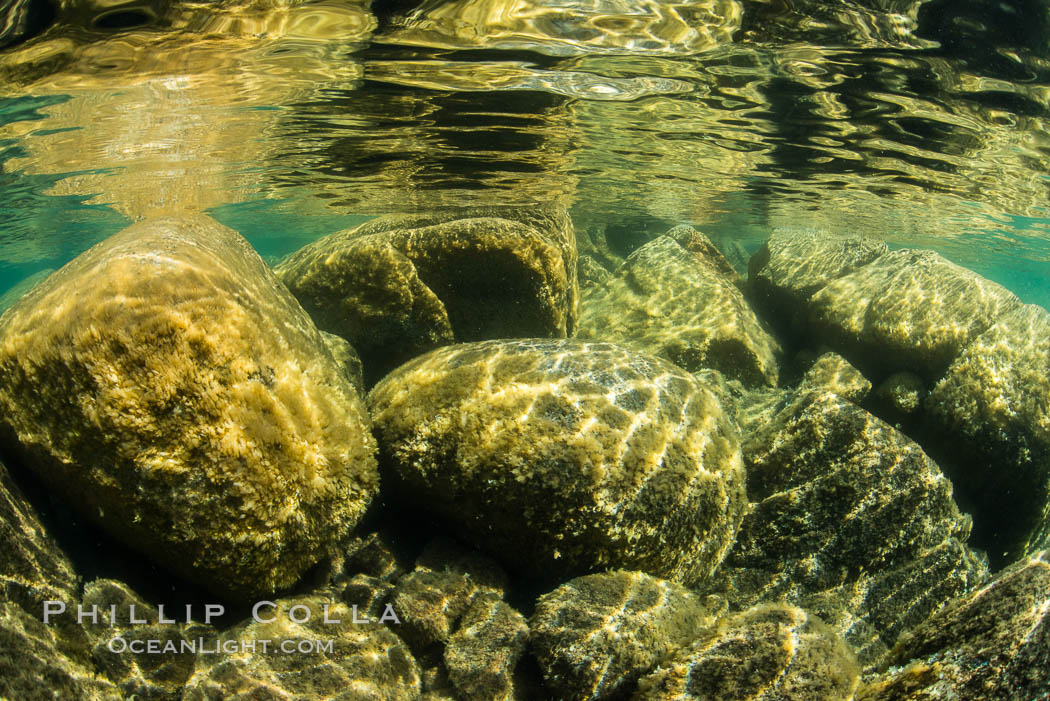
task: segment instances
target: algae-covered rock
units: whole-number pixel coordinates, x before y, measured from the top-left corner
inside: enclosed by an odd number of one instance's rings
[[[114,685],[97,674],[89,661],[82,661],[76,656],[71,657],[62,651],[62,644],[54,626],[43,624],[40,613],[31,614],[17,604],[0,598],[0,698],[21,701],[65,701],[70,698],[79,701],[122,701],[126,698]]]
[[[709,609],[700,598],[684,587],[637,572],[618,571],[579,577],[540,598],[530,622],[533,649],[540,663],[547,685],[560,700],[628,698],[639,679],[669,653],[694,641],[715,624],[717,612]]]
[[[743,473],[736,430],[712,391],[672,364],[609,344],[537,339],[466,344],[434,351],[389,374],[368,396],[383,456],[402,498],[442,517],[465,539],[504,561],[507,566],[534,576],[577,575],[599,567],[630,567],[687,583],[703,578],[719,563],[732,542],[744,505]]]
[[[178,608],[165,611],[148,604],[125,584],[112,580],[96,580],[86,585],[81,605],[83,610],[95,615],[83,617],[83,625],[92,641],[92,658],[99,672],[117,685],[126,698],[138,698],[156,701],[181,701],[184,686],[194,672],[197,659],[196,648],[200,640],[212,640],[217,636],[211,627],[200,623],[185,623],[185,612]]]
[[[921,407],[924,400],[928,393],[924,382],[920,377],[911,372],[903,371],[892,374],[879,385],[875,392],[875,399],[894,415],[903,416],[915,414]]]
[[[115,687],[97,677],[90,655],[91,642],[71,612],[79,601],[79,579],[67,555],[46,531],[37,512],[11,477],[6,467],[0,462],[0,616],[0,698],[33,700],[40,699],[121,699]],[[46,602],[54,602],[52,611],[62,604],[67,614],[50,617],[47,625],[43,623]]]
[[[363,376],[363,367],[359,356],[352,346],[343,338],[327,332],[321,331],[322,340],[338,366],[342,368],[345,376],[352,386],[363,396],[366,392]]]
[[[703,586],[704,591],[725,595],[732,607],[743,608],[764,601],[780,600],[809,607],[814,597],[823,597],[820,611],[825,620],[841,622],[844,634],[864,613],[866,592],[875,584],[870,580],[907,566],[951,540],[957,544],[968,536],[971,521],[960,513],[952,497],[952,486],[935,463],[913,441],[853,403],[830,391],[805,391],[771,404],[764,420],[748,419],[744,453],[751,507],[743,521],[736,542],[722,566]],[[941,605],[928,591],[900,589],[894,602],[898,614],[921,619]],[[874,628],[863,636],[880,635],[882,651],[893,643],[902,626],[888,612],[869,622]],[[927,584],[953,596],[963,592],[980,573],[976,575]],[[947,583],[956,587],[945,592]]]
[[[460,619],[478,597],[483,595],[502,596],[508,584],[506,573],[491,559],[462,547],[447,539],[438,538],[427,545],[416,562],[415,569],[398,580],[391,594],[391,604],[401,623],[396,631],[418,651],[438,643],[445,643],[458,627]]]
[[[444,652],[444,658],[450,679],[463,701],[503,701],[518,698],[519,690],[515,688],[515,669],[525,653],[530,629],[524,617],[494,594],[489,593],[479,596],[463,616],[458,629],[449,640]]]
[[[259,618],[233,627],[218,638],[209,649],[214,651],[200,657],[197,669],[185,688],[184,701],[210,701],[214,699],[272,699],[284,701],[313,701],[319,698],[347,701],[415,701],[420,695],[420,675],[417,663],[405,644],[381,622],[355,623],[352,610],[340,603],[318,596],[306,596],[278,600],[275,606],[264,606],[259,613]]]
[[[964,699],[968,701],[1030,700],[1045,699],[1050,688],[1050,578],[1050,551],[1044,551],[1016,563],[1003,571],[981,588],[952,602],[902,639],[892,653],[889,663],[906,667],[891,670],[862,690],[857,698],[863,701],[895,701],[899,699]]]
[[[79,578],[67,555],[46,531],[39,515],[13,480],[5,465],[0,462],[0,542],[3,546],[0,550],[0,599],[19,605],[29,614],[40,618],[46,601],[58,601],[70,608],[78,598]]]
[[[494,208],[431,214],[386,216],[316,241],[291,255],[276,268],[277,273],[321,328],[349,340],[362,357],[368,386],[398,365],[439,345],[496,338],[535,337],[563,337],[574,334],[578,315],[577,255],[572,223],[563,209],[538,207],[531,210]]]
[[[922,250],[900,250],[888,253],[849,274],[831,281],[812,296],[809,303],[810,325],[817,337],[840,351],[860,368],[880,375],[909,369],[934,382],[967,345],[1004,314],[1021,306],[1017,297],[1001,286],[948,261],[935,252]]]
[[[632,698],[636,701],[821,701],[850,701],[859,683],[858,668],[851,652],[837,634],[812,615],[798,608],[780,605],[762,605],[726,620],[716,632],[708,633],[691,646],[672,656],[639,682],[639,691]]]
[[[778,344],[764,329],[735,283],[736,274],[706,238],[692,229],[676,234],[695,250],[688,250],[669,235],[660,237],[632,253],[610,281],[601,287],[587,288],[583,296],[580,337],[625,344],[667,359],[690,371],[711,367],[748,385],[776,385]]]
[[[839,632],[855,652],[861,665],[868,671],[879,667],[901,634],[915,627],[952,599],[972,590],[988,579],[987,559],[953,536],[939,545],[899,565],[861,574],[836,587],[807,594],[800,593],[796,603],[814,613]],[[750,581],[751,590],[760,590],[764,585]]]
[[[777,229],[749,262],[749,285],[753,301],[779,329],[791,335],[797,335],[804,330],[808,313],[807,302],[812,295],[831,281],[843,276],[872,261],[888,251],[888,247],[884,242],[871,238],[835,235],[828,232],[802,229]]]
[[[377,488],[373,438],[361,399],[331,357],[313,323],[243,238],[205,217],[151,219],[134,225],[83,254],[35,288],[0,319],[0,422],[5,440],[42,479],[76,509],[147,556],[224,596],[249,599],[290,585],[357,522]]]
[[[578,280],[581,291],[588,287],[599,287],[605,284],[613,277],[612,273],[591,256],[580,254],[578,261]]]
[[[856,403],[863,401],[871,389],[871,383],[855,368],[838,354],[829,352],[819,356],[803,377],[796,391],[800,393],[812,390],[824,390],[833,392],[844,398]]]
[[[953,457],[955,472],[951,475],[961,495],[974,504],[978,539],[987,546],[993,561],[1007,563],[1023,555],[1050,546],[1050,313],[1035,305],[1027,305],[1007,313],[968,346],[929,395],[925,407],[929,422]]]

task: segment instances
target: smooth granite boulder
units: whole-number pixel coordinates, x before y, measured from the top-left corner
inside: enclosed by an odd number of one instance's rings
[[[961,495],[974,505],[979,540],[987,547],[994,562],[1008,563],[1024,555],[1050,547],[1050,314],[1040,306],[1027,305],[1006,314],[973,341],[957,359],[926,400],[925,409],[929,424],[951,456],[955,472],[951,475]]]
[[[775,231],[749,262],[748,283],[752,300],[769,321],[790,338],[795,338],[805,330],[808,314],[807,304],[810,297],[828,283],[865,265],[887,252],[888,248],[885,242],[865,237],[841,236],[818,230],[780,228]]]
[[[806,611],[794,607],[781,605],[762,605],[730,618],[688,647],[671,656],[653,672],[641,680],[633,701],[851,701],[859,682],[858,668],[850,650],[834,631]]]
[[[572,576],[608,567],[633,568],[686,583],[702,579],[716,567],[732,543],[746,501],[736,428],[712,391],[671,363],[605,343],[537,339],[472,343],[436,350],[397,369],[372,390],[369,400],[384,463],[403,506],[414,504],[444,519],[465,540],[501,559],[508,567],[534,577]]]
[[[211,701],[215,699],[269,699],[284,701],[314,701],[320,698],[336,701],[416,701],[420,695],[420,673],[418,664],[404,642],[381,622],[356,623],[353,611],[341,603],[317,595],[281,599],[261,609],[259,618],[234,626],[208,645],[210,652],[200,655],[195,673],[185,687],[183,701]]]
[[[381,217],[350,230],[323,237],[291,255],[274,269],[322,329],[347,339],[361,355],[368,386],[401,363],[443,344],[498,338],[571,336],[575,332],[578,316],[577,254],[572,223],[564,209],[538,206],[532,209],[488,208],[443,213]]]
[[[694,230],[680,227],[671,231],[691,248],[685,247],[670,235],[662,236],[633,252],[605,285],[584,288],[579,337],[623,344],[665,358],[690,371],[712,368],[749,386],[777,384],[779,345],[765,330],[747,303],[737,284],[738,276],[705,237]]]
[[[843,625],[840,630],[856,647],[871,648],[862,661],[870,664],[894,642],[902,627],[888,610],[854,631],[853,623],[864,616],[874,580],[894,571],[899,592],[892,600],[896,613],[915,623],[936,610],[944,600],[904,585],[903,576],[917,577],[908,565],[945,546],[953,554],[969,536],[970,520],[959,511],[952,497],[952,486],[935,463],[909,438],[833,391],[804,389],[775,402],[762,398],[762,413],[741,412],[745,441],[743,446],[751,506],[743,521],[735,543],[721,568],[702,587],[702,591],[724,595],[732,608],[741,609],[768,600],[815,608],[827,622]],[[956,596],[978,582],[984,571],[981,561],[971,554],[961,576],[925,583],[942,595]]]
[[[704,600],[682,586],[637,572],[615,571],[576,578],[540,598],[530,621],[532,645],[549,689],[561,700],[626,699],[635,689],[638,679],[656,666],[668,653],[688,645],[713,627],[721,610],[708,606]]]
[[[1003,571],[981,588],[952,602],[902,639],[893,651],[889,661],[894,666],[860,691],[857,701],[888,701],[950,699],[973,701],[1035,701],[1047,698],[1050,683],[1050,551],[1044,551],[1021,560]]]
[[[291,585],[358,521],[378,487],[369,419],[360,398],[330,354],[312,321],[243,238],[204,216],[143,220],[96,246],[48,278],[0,318],[0,436],[45,483],[81,513],[146,556],[225,597],[249,600]]]
[[[1004,314],[1021,306],[1020,300],[1005,288],[949,261],[930,250],[898,250],[886,254],[849,274],[831,281],[811,297],[808,304],[810,327],[816,338],[836,349],[861,369],[879,378],[903,370],[915,372],[929,382],[936,381],[966,346]]]

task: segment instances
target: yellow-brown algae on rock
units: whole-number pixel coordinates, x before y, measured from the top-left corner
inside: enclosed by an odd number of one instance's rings
[[[603,285],[585,288],[579,336],[632,346],[641,351],[667,358],[690,372],[711,367],[749,386],[777,384],[779,344],[767,333],[738,288],[738,276],[705,236],[687,227],[678,227],[633,252],[610,280]]]
[[[635,688],[639,678],[650,671],[669,654],[690,644],[714,627],[721,610],[682,586],[637,572],[611,571],[577,578],[540,597],[529,623],[532,646],[548,687],[560,700],[590,700],[627,698]]]
[[[568,340],[528,339],[464,344],[432,351],[391,373],[372,390],[369,400],[384,465],[406,504],[414,502],[450,523],[462,538],[502,559],[509,567],[533,577],[572,576],[608,567],[632,568],[688,584],[704,578],[718,565],[731,545],[745,508],[744,478],[737,429],[713,391],[671,363],[610,344]]]
[[[574,334],[578,317],[577,253],[572,223],[564,209],[552,206],[528,210],[517,208],[475,208],[428,214],[383,216],[350,230],[324,237],[295,252],[274,269],[322,330],[347,338],[362,356],[366,384],[371,386],[386,373],[414,357],[441,345],[496,338],[565,337]]]
[[[869,263],[888,251],[886,242],[859,236],[841,236],[819,230],[778,228],[749,261],[748,280],[752,301],[781,332],[793,338],[805,332],[808,314],[807,305],[809,298],[828,283]]]
[[[1026,305],[1004,315],[963,351],[928,397],[924,406],[929,423],[952,458],[954,472],[951,476],[961,494],[974,503],[976,530],[994,563],[1006,564],[1022,556],[1050,547],[1050,312],[1036,305]]]
[[[0,318],[0,426],[5,440],[45,482],[91,520],[152,559],[225,597],[247,599],[290,586],[357,522],[379,486],[369,420],[359,396],[328,352],[317,328],[242,237],[202,215],[143,221],[97,245],[51,276]]]
[[[902,370],[914,371],[929,382],[937,381],[966,346],[1004,314],[1022,306],[1020,300],[1005,288],[949,261],[930,250],[900,250],[888,253],[849,274],[832,281],[812,296],[809,302],[810,328],[816,336],[838,350],[862,370],[880,376]]]
[[[850,650],[834,631],[806,611],[792,606],[763,604],[726,620],[718,630],[705,634],[693,645],[671,656],[654,672],[641,680],[633,701],[847,701],[851,701],[859,684],[859,670]]]
[[[211,701],[215,699],[262,699],[278,701],[355,700],[418,701],[421,690],[420,668],[408,647],[390,628],[377,621],[362,622],[353,609],[341,602],[319,594],[280,599],[260,607],[253,617],[227,630],[215,641],[203,640],[207,654],[199,654],[197,669],[187,683],[182,698],[186,701]]]
[[[857,698],[866,701],[961,699],[968,701],[993,701],[1010,700],[1041,701],[1047,698],[1050,682],[1050,551],[1044,551],[1014,563],[981,588],[954,600],[902,639],[888,659],[893,666],[860,691]]]

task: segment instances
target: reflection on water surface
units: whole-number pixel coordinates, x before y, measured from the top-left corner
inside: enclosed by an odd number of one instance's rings
[[[557,200],[571,205],[579,227],[599,234],[630,222],[641,233],[687,222],[751,251],[774,226],[803,224],[873,234],[898,245],[930,246],[998,278],[1016,273],[1015,289],[1033,300],[1029,274],[1046,270],[1049,63],[1045,39],[1050,11],[1041,0],[989,7],[982,3],[894,0],[781,3],[731,0],[465,0],[413,2],[126,2],[13,0],[5,4],[0,41],[0,70],[6,94],[2,115],[5,232],[0,248],[5,281],[63,262],[128,219],[188,209],[238,217],[241,228],[266,255],[286,254],[302,241],[286,228],[313,216],[325,232],[346,224],[342,217],[475,204],[524,204]],[[59,259],[37,214],[80,221],[62,232]],[[266,216],[244,217],[238,206],[262,202]]]

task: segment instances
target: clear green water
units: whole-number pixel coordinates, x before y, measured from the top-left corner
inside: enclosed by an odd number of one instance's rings
[[[137,4],[69,3],[0,50],[0,292],[40,270],[56,268],[134,219],[165,211],[205,210],[242,233],[271,261],[324,234],[381,213],[477,204],[560,201],[570,206],[579,229],[614,229],[630,241],[689,222],[740,255],[754,250],[776,225],[810,226],[875,235],[895,246],[926,247],[1009,287],[1025,301],[1050,306],[1050,211],[1048,204],[1049,9],[1042,0],[1003,4],[882,0],[780,3],[709,0],[679,3],[461,0],[448,3],[343,2],[215,6],[181,2],[140,12]]]

